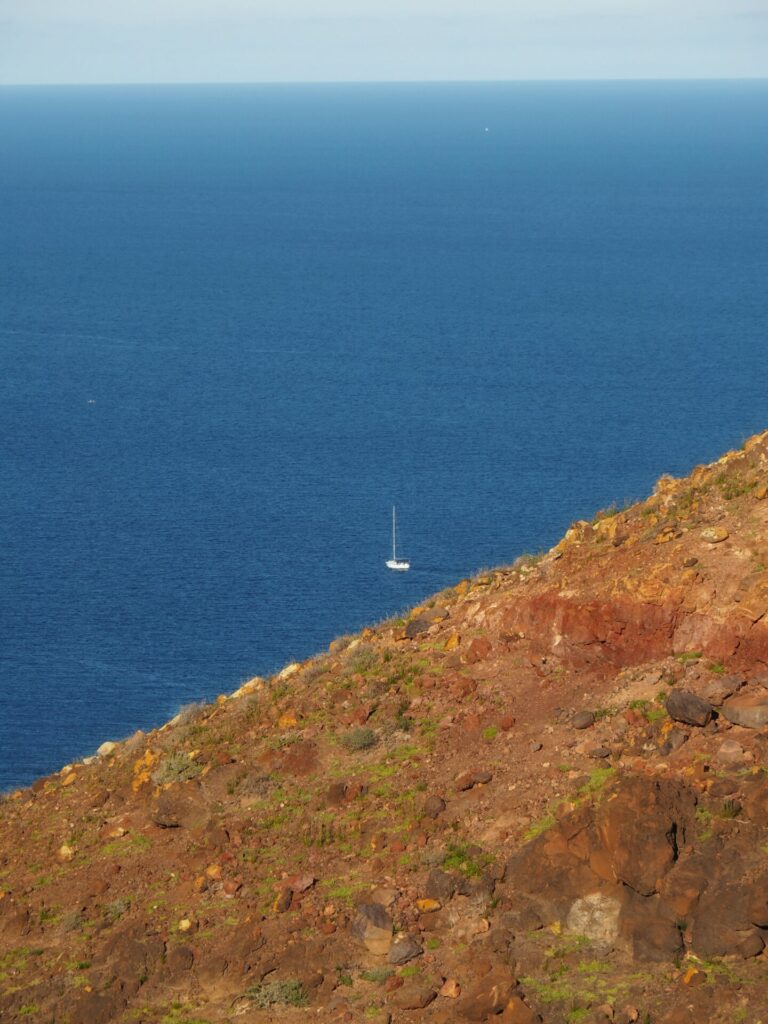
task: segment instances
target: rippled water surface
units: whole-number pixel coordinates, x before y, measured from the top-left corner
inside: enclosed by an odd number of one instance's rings
[[[386,616],[474,570],[552,545],[569,522],[613,501],[643,496],[662,472],[682,473],[768,425],[765,353],[768,315],[768,87],[765,83],[2,89],[0,99],[0,789],[23,783],[111,739],[160,723],[185,702],[232,689],[243,679],[313,652],[341,633]],[[386,572],[391,503],[398,503],[402,551],[414,564],[407,575]]]

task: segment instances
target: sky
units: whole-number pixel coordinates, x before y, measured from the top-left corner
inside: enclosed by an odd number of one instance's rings
[[[768,0],[0,0],[0,84],[214,82],[269,82],[768,77]]]

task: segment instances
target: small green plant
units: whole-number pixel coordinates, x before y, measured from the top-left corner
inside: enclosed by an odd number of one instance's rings
[[[400,972],[400,977],[407,978],[418,977],[421,973],[421,968],[417,965],[411,964],[402,968]]]
[[[364,675],[377,667],[379,660],[376,649],[369,645],[359,645],[351,654],[348,664],[349,670],[354,674],[359,674]]]
[[[717,675],[721,675],[725,674],[725,665],[721,662],[717,661],[712,663],[707,666],[708,671]]]
[[[554,826],[556,820],[553,814],[549,813],[531,825],[525,833],[523,837],[525,841],[533,840]]]
[[[269,982],[263,982],[253,985],[246,989],[244,995],[251,1002],[252,1006],[258,1009],[269,1009],[276,1006],[286,1006],[303,1007],[308,1004],[308,997],[300,981],[296,980],[277,980]]]
[[[738,802],[730,798],[726,798],[723,803],[721,811],[721,817],[727,819],[736,819],[741,808]]]
[[[494,725],[490,725],[483,730],[483,739],[487,742],[492,742],[496,737],[498,733],[498,727]]]
[[[689,651],[681,653],[677,657],[677,661],[682,664],[698,660],[702,657],[702,651]]]
[[[443,859],[443,868],[449,871],[457,871],[469,878],[479,877],[483,873],[483,869],[490,863],[491,859],[488,855],[481,852],[476,852],[466,844],[457,842],[448,842],[447,851]]]
[[[590,774],[586,782],[578,789],[578,796],[585,796],[592,795],[600,791],[605,785],[615,774],[615,768],[608,766],[595,768]]]
[[[356,752],[369,749],[376,745],[378,738],[375,732],[370,727],[357,727],[352,729],[340,738],[340,742],[345,749],[351,752]]]
[[[122,917],[129,909],[131,905],[131,900],[127,897],[121,897],[107,905],[104,915],[106,920],[110,923],[114,923]]]
[[[594,711],[594,717],[595,721],[599,721],[608,717],[612,716],[616,713],[616,709],[612,707],[604,707],[606,708],[601,708]]]
[[[384,967],[375,967],[361,972],[360,976],[362,980],[378,984],[382,984],[390,978],[394,972],[392,969]]]

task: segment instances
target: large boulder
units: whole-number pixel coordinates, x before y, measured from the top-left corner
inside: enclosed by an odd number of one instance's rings
[[[694,726],[704,727],[711,720],[713,708],[708,701],[688,691],[674,688],[666,699],[666,710],[673,720]]]
[[[768,691],[760,690],[755,692],[738,694],[732,697],[723,705],[722,712],[725,718],[733,724],[752,729],[761,729],[768,724]]]

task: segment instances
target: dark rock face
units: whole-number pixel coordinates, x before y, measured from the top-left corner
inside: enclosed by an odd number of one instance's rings
[[[702,727],[708,724],[712,716],[712,706],[708,701],[685,690],[675,689],[667,696],[666,705],[667,712],[673,720],[694,726]]]
[[[696,796],[684,783],[635,776],[626,778],[594,808],[581,808],[563,817],[553,829],[527,845],[507,866],[514,897],[534,907],[545,924],[559,921],[571,930],[582,932],[598,942],[623,948],[638,960],[668,962],[687,949],[702,958],[729,956],[748,958],[761,954],[768,934],[768,872],[756,838],[768,816],[768,786],[759,779],[745,783],[743,813],[751,819],[736,832],[694,843]]]

